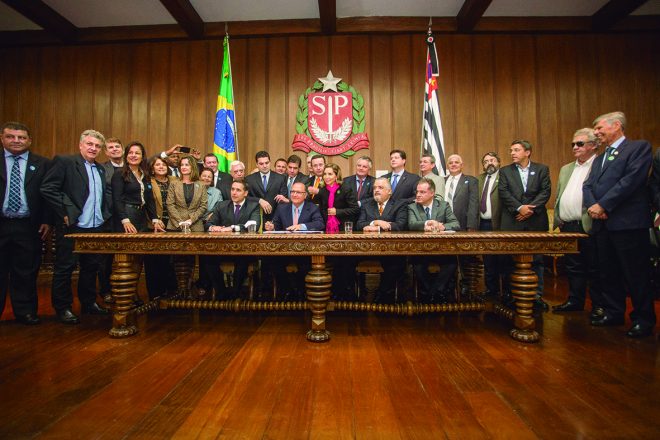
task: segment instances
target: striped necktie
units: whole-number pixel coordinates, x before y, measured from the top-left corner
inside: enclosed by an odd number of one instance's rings
[[[11,170],[10,177],[10,183],[8,203],[8,211],[13,213],[17,213],[20,209],[21,205],[21,177],[19,159],[20,161],[21,157],[17,155],[13,155],[14,162]]]

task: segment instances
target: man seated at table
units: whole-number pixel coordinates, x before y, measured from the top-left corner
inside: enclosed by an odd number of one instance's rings
[[[321,213],[317,205],[304,201],[308,194],[304,183],[299,182],[293,184],[290,193],[291,202],[278,205],[276,209],[272,222],[266,222],[263,228],[267,231],[323,231],[325,227]],[[293,258],[298,267],[294,283],[289,282],[285,267],[287,261],[280,258],[271,260],[269,265],[274,269],[276,279],[281,289],[287,293],[286,297],[294,297],[301,298],[304,291],[304,279],[310,267],[309,257]]]
[[[257,200],[247,198],[248,186],[244,181],[234,181],[231,186],[230,200],[219,202],[216,206],[210,219],[207,223],[208,231],[213,233],[218,232],[222,233],[241,232],[246,232],[246,223],[250,221],[255,223],[257,231],[259,229],[261,220],[260,207]],[[209,256],[208,261],[204,268],[212,282],[218,300],[227,293],[230,298],[240,296],[241,287],[247,275],[247,268],[252,257],[230,256],[232,257]],[[224,277],[219,264],[224,261],[234,261],[234,280],[233,287],[228,293],[224,283]]]
[[[360,209],[359,218],[356,225],[356,230],[369,233],[385,231],[401,231],[407,229],[407,203],[403,201],[395,201],[391,200],[392,189],[388,178],[377,178],[373,183],[373,198],[364,199]],[[396,257],[383,257],[377,258],[383,268],[378,293],[374,301],[387,303],[393,302],[396,283],[405,272],[405,258]]]
[[[450,230],[459,230],[460,226],[448,203],[435,198],[435,186],[432,180],[422,177],[417,184],[415,203],[408,205],[408,228],[412,231],[439,232]],[[425,302],[447,302],[448,298],[446,293],[450,281],[454,276],[457,265],[457,256],[442,256],[412,257],[411,261],[420,287],[420,301]],[[432,274],[428,271],[430,262],[440,265],[440,271],[436,274]]]

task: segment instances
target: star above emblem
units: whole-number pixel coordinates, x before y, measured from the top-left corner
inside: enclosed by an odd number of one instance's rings
[[[336,92],[338,92],[337,87],[338,82],[339,82],[343,79],[341,78],[335,78],[332,73],[330,69],[328,73],[325,78],[317,78],[323,83],[323,87],[322,92],[324,92],[328,90],[332,90]]]

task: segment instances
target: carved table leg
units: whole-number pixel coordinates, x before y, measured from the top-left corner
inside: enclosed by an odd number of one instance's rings
[[[536,324],[532,311],[538,283],[537,275],[531,270],[531,266],[533,255],[515,255],[513,257],[515,264],[515,268],[511,275],[511,289],[515,302],[516,308],[514,318],[514,324],[515,328],[510,331],[510,335],[518,341],[531,343],[539,341],[539,334],[535,330]]]
[[[329,299],[331,295],[331,289],[332,279],[330,274],[325,267],[325,260],[324,256],[312,256],[312,268],[305,277],[306,285],[306,292],[307,300],[310,304],[310,308],[312,312],[312,324],[311,328],[307,333],[307,340],[314,342],[324,342],[330,340],[330,332],[326,330],[325,325],[326,320],[325,315]]]
[[[178,295],[180,295],[184,298],[190,299],[191,291],[190,293],[189,285],[192,274],[193,269],[190,264],[190,260],[188,256],[176,256],[174,259],[174,267],[177,279]]]
[[[108,334],[112,337],[121,338],[131,336],[138,332],[136,324],[136,316],[134,312],[133,303],[134,298],[137,292],[137,287],[139,276],[135,262],[139,256],[123,254],[116,254],[114,258],[112,274],[110,278],[114,304],[112,309],[113,315],[113,325]]]

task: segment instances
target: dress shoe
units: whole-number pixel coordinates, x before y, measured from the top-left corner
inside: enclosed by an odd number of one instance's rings
[[[541,298],[536,298],[533,304],[533,308],[536,310],[540,310],[546,313],[549,309],[549,305]]]
[[[554,313],[581,311],[584,309],[584,305],[573,301],[569,299],[565,302],[559,305],[555,305],[552,309]]]
[[[97,315],[106,315],[110,314],[109,310],[106,309],[101,307],[96,303],[92,303],[91,305],[86,305],[81,308],[82,313],[86,314]]]
[[[106,304],[111,304],[115,302],[115,301],[111,294],[107,294],[103,296],[103,299]]]
[[[22,324],[27,325],[37,325],[41,323],[41,322],[38,316],[31,314],[27,314],[25,315],[17,315],[16,317],[16,321]]]
[[[65,309],[57,312],[57,317],[60,322],[68,325],[72,325],[79,324],[80,321],[77,315],[76,315],[69,309]]]
[[[624,317],[614,317],[610,315],[604,314],[599,318],[591,321],[591,326],[618,326],[624,324]]]
[[[653,326],[639,324],[635,324],[627,331],[626,336],[632,338],[641,338],[649,336],[653,333]]]
[[[593,307],[590,316],[591,321],[592,320],[596,320],[601,318],[604,314],[604,309],[601,307]]]

